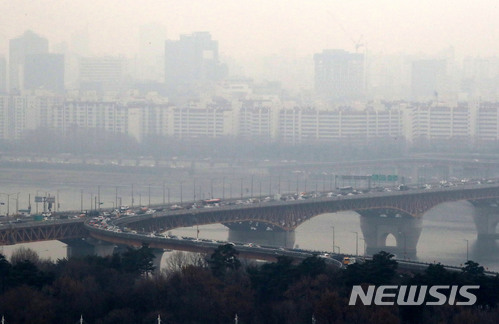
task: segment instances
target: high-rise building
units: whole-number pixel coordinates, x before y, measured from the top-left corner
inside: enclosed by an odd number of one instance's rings
[[[445,92],[448,85],[447,74],[447,62],[443,59],[426,59],[422,60],[417,60],[412,62],[411,85],[412,99],[419,101],[424,101],[433,99],[437,100],[439,95],[441,95]]]
[[[0,56],[0,94],[6,93],[7,89],[7,65],[6,60],[4,56]]]
[[[364,55],[359,53],[350,53],[343,50],[323,50],[323,52],[314,55],[315,71],[315,90],[317,95],[322,98],[329,101],[346,101],[359,99],[363,98],[365,94],[364,69]]]
[[[90,57],[86,58],[81,58],[80,61],[79,78],[81,90],[104,91],[116,91],[120,89],[123,83],[124,67],[124,60],[119,57]]]
[[[287,108],[279,110],[278,123],[278,136],[281,141],[295,144],[297,143],[319,141],[329,141],[342,139],[357,140],[364,140],[376,138],[397,138],[402,136],[403,132],[402,128],[403,124],[402,111],[399,109],[377,109],[367,108],[360,110],[346,107],[333,110],[320,109],[308,107],[297,107],[293,108]]]
[[[165,82],[167,89],[171,92],[188,92],[202,88],[212,81],[220,80],[224,75],[224,70],[219,62],[218,49],[218,41],[212,40],[211,36],[209,32],[198,32],[188,35],[181,35],[179,40],[167,40],[165,46]]]
[[[41,89],[49,90],[58,93],[64,93],[64,56],[61,54],[48,54],[33,54],[27,55],[25,59],[24,78],[24,89],[30,90]]]
[[[138,77],[141,80],[154,81],[159,82],[164,80],[164,57],[166,34],[166,29],[162,26],[158,24],[148,24],[140,27],[139,34]]]
[[[17,38],[11,39],[9,43],[9,89],[12,90],[16,89],[20,90],[24,89],[24,79],[23,81],[26,56],[34,54],[44,54],[48,53],[48,40],[38,35],[31,31],[26,31],[24,34]]]
[[[412,140],[439,140],[462,139],[467,139],[471,138],[472,132],[472,116],[470,108],[466,105],[450,106],[432,106],[425,104],[416,104],[412,107],[408,107],[410,111],[411,129],[407,139]]]

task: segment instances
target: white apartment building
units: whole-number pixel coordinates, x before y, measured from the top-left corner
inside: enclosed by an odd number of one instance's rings
[[[207,137],[211,138],[215,138],[234,134],[230,131],[232,128],[232,121],[233,109],[226,107],[208,106],[204,108],[190,107],[175,107],[171,108],[171,118],[169,118],[169,135],[179,138],[203,138]]]
[[[473,123],[471,109],[468,105],[448,106],[434,106],[419,104],[408,108],[410,116],[409,119],[411,123],[410,127],[409,140],[427,139],[428,140],[439,140],[465,138],[472,138],[472,127]]]
[[[129,134],[141,142],[150,136],[170,136],[178,138],[215,138],[231,136],[262,141],[281,141],[287,143],[304,143],[316,141],[351,140],[365,140],[375,138],[405,138],[410,141],[460,139],[466,140],[495,141],[499,140],[499,103],[460,104],[456,106],[401,103],[386,104],[360,109],[349,107],[340,107],[333,109],[310,107],[300,107],[288,108],[271,99],[238,100],[233,102],[223,101],[211,101],[179,107],[162,102],[145,99],[132,101],[66,99],[61,96],[45,94],[41,95],[0,95],[0,139],[20,139],[28,130],[45,129],[59,130],[62,134],[74,128],[89,129],[100,129],[113,133]]]
[[[236,130],[236,134],[245,139],[254,139],[266,141],[269,141],[276,136],[276,128],[278,112],[278,107],[275,106],[275,102],[271,100],[259,99],[261,100],[244,100],[240,102],[240,106],[237,112],[237,119],[238,129]]]
[[[281,141],[292,143],[298,143],[312,141],[322,141],[342,139],[364,139],[382,137],[399,137],[403,135],[402,120],[402,111],[398,109],[389,109],[377,110],[369,108],[360,110],[345,108],[331,110],[311,108],[301,108],[283,109],[279,111],[278,132],[278,136]]]
[[[476,119],[475,138],[479,140],[486,141],[495,141],[499,140],[499,103],[480,103],[476,109]]]

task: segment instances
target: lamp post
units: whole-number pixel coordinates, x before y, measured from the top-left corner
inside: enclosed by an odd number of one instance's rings
[[[240,197],[242,201],[243,198],[243,178],[240,178],[241,185],[240,186]]]
[[[151,204],[151,186],[149,183],[148,188],[148,208]]]
[[[469,261],[469,240],[465,239],[463,240],[466,241],[466,261]]]
[[[97,195],[98,207],[95,207],[97,208],[95,209],[100,211],[101,207],[100,208],[101,204],[100,188],[102,186],[98,185],[98,191]]]
[[[222,200],[225,200],[225,177],[226,176],[222,177]]]
[[[364,238],[358,238],[363,241],[364,248],[363,252],[363,256],[367,255],[366,254],[366,242]]]
[[[193,201],[196,202],[196,180],[194,177],[193,182]]]
[[[332,230],[332,235],[333,233],[332,237],[333,241],[333,252],[334,254],[335,244],[335,227],[333,226],[331,226]]]
[[[251,187],[250,194],[251,198],[253,198],[253,185],[254,177],[255,176],[251,175],[251,184],[250,189]]]
[[[182,205],[183,201],[183,183],[181,180],[180,185],[180,202]]]
[[[16,196],[18,197],[20,193],[19,192],[17,193],[0,193],[1,194],[5,195],[6,197],[7,195],[7,215],[6,213],[7,218],[9,217],[10,209],[10,196],[14,195],[18,195]]]
[[[162,186],[162,199],[163,197],[162,202],[164,206],[165,204],[165,181],[163,181]]]
[[[214,198],[213,191],[213,180],[211,177],[210,182],[210,198],[212,199]]]
[[[82,188],[80,191],[80,208],[81,206],[80,210],[81,208],[80,212],[83,212],[83,194],[84,190]],[[36,212],[38,213],[38,207]]]
[[[406,237],[405,233],[401,232],[399,232],[399,235],[402,235],[404,239],[404,248],[403,253],[404,251],[404,261],[406,258]]]
[[[14,198],[11,198],[16,200],[16,215],[18,214],[19,198],[19,193],[20,195],[19,191],[17,194],[16,192],[16,198],[12,197]]]
[[[135,185],[131,184],[131,206],[133,209],[134,205],[134,186]]]
[[[354,231],[351,232],[356,234],[356,255],[358,255],[358,232]]]
[[[259,203],[261,202],[262,194],[262,183],[260,179],[259,181]]]

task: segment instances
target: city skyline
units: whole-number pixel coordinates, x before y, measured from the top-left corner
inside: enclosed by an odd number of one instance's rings
[[[139,30],[143,25],[158,24],[166,27],[166,39],[177,40],[181,35],[201,31],[208,31],[220,43],[220,55],[246,60],[261,56],[283,55],[289,57],[309,56],[330,48],[340,48],[348,51],[369,52],[373,54],[434,54],[452,47],[457,59],[469,56],[483,57],[499,55],[499,45],[494,44],[499,32],[499,23],[495,19],[499,11],[499,6],[491,0],[481,0],[472,4],[464,1],[421,1],[409,4],[403,2],[386,0],[373,3],[363,0],[343,2],[337,1],[271,1],[198,1],[186,3],[151,0],[140,4],[134,1],[117,1],[113,0],[94,2],[75,0],[69,4],[59,0],[36,2],[22,0],[4,3],[5,14],[0,32],[0,54],[8,54],[8,40],[17,37],[29,29],[49,39],[51,49],[65,41],[71,48],[75,46],[76,35],[88,36],[90,53],[97,55],[124,55],[130,58],[139,52]]]

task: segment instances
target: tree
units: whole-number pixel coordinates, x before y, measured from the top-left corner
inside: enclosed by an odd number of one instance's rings
[[[25,261],[29,261],[36,265],[38,265],[40,261],[40,258],[38,254],[33,250],[32,249],[22,246],[18,248],[11,254],[10,261],[12,265],[15,265],[19,262]]]
[[[299,270],[300,275],[304,275],[314,277],[324,272],[326,265],[324,259],[320,258],[315,255],[314,255],[303,260],[298,267],[298,272]]]
[[[199,253],[192,253],[177,251],[169,255],[165,262],[166,264],[166,269],[173,272],[176,271],[180,271],[190,265],[193,265],[197,267],[206,267],[206,258],[203,258],[203,255]]]
[[[12,267],[10,263],[8,261],[3,254],[0,254],[0,293],[3,293],[6,289],[8,287],[9,281],[8,281],[10,277]]]
[[[151,249],[148,245],[144,243],[140,249],[127,248],[127,252],[123,253],[122,259],[123,269],[127,272],[132,273],[138,275],[148,275],[153,272],[155,268],[153,264],[153,261],[155,257]]]
[[[484,274],[484,267],[473,261],[469,260],[465,263],[465,265],[462,269],[463,273],[466,275],[473,277],[483,276]]]
[[[212,271],[213,275],[220,278],[224,276],[228,269],[235,271],[239,269],[241,265],[241,263],[237,256],[238,256],[239,252],[234,249],[233,245],[229,244],[218,246],[211,256],[208,262]]]
[[[372,260],[368,260],[362,264],[357,264],[349,265],[345,272],[346,281],[348,285],[366,283],[377,284],[375,285],[390,283],[394,277],[398,266],[397,262],[393,259],[394,255],[384,251],[382,251],[372,256]]]

